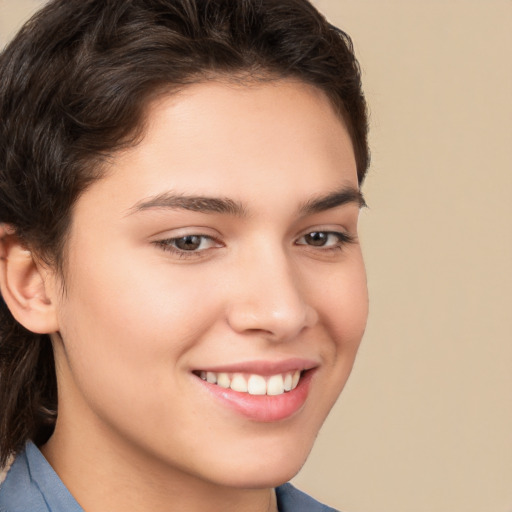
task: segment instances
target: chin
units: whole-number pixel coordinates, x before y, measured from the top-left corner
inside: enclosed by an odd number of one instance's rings
[[[301,442],[291,449],[284,449],[268,451],[262,449],[256,450],[248,456],[238,457],[218,468],[217,477],[223,475],[223,485],[243,489],[273,488],[287,482],[297,475],[306,461],[313,443]]]

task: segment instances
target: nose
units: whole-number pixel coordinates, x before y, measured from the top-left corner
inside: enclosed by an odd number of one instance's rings
[[[230,327],[238,333],[258,333],[273,341],[283,342],[292,339],[303,330],[314,326],[318,321],[318,315],[316,309],[308,303],[303,282],[298,271],[292,264],[284,251],[258,251],[251,254],[244,262],[237,266],[233,287],[227,316]]]

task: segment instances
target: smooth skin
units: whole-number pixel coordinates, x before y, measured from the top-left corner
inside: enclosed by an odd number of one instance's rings
[[[354,155],[348,132],[323,92],[292,79],[244,85],[215,81],[190,86],[178,94],[164,95],[149,106],[145,136],[137,146],[117,153],[107,165],[106,175],[86,190],[75,205],[66,251],[65,279],[13,243],[4,243],[2,290],[17,319],[31,330],[51,333],[55,352],[59,391],[59,413],[55,432],[42,451],[85,511],[276,511],[273,488],[293,477],[304,463],[319,430],[349,376],[366,323],[368,298],[364,265],[356,233],[360,203],[354,199],[312,211],[304,206],[341,190],[359,192]],[[292,358],[306,359],[316,364],[305,404],[291,416],[276,422],[255,421],[232,409],[204,390],[204,382],[193,373],[197,369],[255,361],[276,362]],[[214,211],[176,207],[176,196],[216,198],[236,207]]]

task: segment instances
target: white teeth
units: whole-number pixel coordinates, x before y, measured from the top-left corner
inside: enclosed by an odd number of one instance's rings
[[[226,373],[219,373],[217,377],[217,385],[218,385],[224,388],[229,388],[231,383],[231,379],[230,379],[228,374]]]
[[[238,392],[247,392],[248,390],[248,385],[246,379],[240,374],[235,374],[232,379],[231,382],[231,389]]]
[[[284,379],[284,391],[290,391],[292,388],[292,375],[291,373],[287,373]]]
[[[218,373],[201,371],[197,373],[203,381],[204,380],[211,384],[216,384],[225,389],[230,388],[234,391],[254,395],[261,395],[276,396],[292,390],[296,388],[299,382],[301,375],[301,371],[297,370],[283,374],[278,374],[267,377],[255,374],[248,375],[240,373],[231,374],[223,372]]]
[[[267,392],[267,386],[264,377],[257,375],[251,375],[248,380],[248,393],[252,395],[265,395]]]
[[[284,392],[284,383],[282,375],[274,375],[269,378],[267,385],[267,395],[271,395],[271,396],[283,394]]]

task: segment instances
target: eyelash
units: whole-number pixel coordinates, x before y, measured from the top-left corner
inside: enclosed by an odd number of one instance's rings
[[[295,244],[306,246],[310,249],[315,250],[322,251],[322,253],[335,252],[341,251],[346,245],[354,243],[356,240],[354,236],[346,232],[326,231],[316,230],[318,231],[311,231],[299,237]],[[169,252],[177,256],[181,259],[190,258],[198,258],[203,256],[203,252],[207,251],[210,247],[205,249],[183,250],[174,245],[179,241],[188,238],[197,238],[201,239],[201,244],[206,240],[221,247],[222,243],[218,240],[208,235],[198,234],[185,235],[185,236],[160,240],[153,242],[164,251]],[[335,244],[327,246],[323,245],[316,246],[304,243],[298,241],[312,235],[327,235],[327,237],[334,236],[337,240]]]
[[[197,249],[188,251],[177,247],[174,244],[179,241],[188,238],[197,238],[201,239],[201,244],[206,240],[210,241],[215,244],[218,244],[218,246],[222,246],[221,242],[213,237],[208,235],[198,234],[191,234],[178,237],[165,239],[156,241],[155,244],[163,250],[171,253],[178,256],[180,258],[194,258],[201,257],[203,252],[208,249],[197,250]]]
[[[324,252],[334,252],[341,251],[346,245],[354,243],[356,240],[354,236],[346,232],[343,232],[315,230],[307,233],[299,238],[300,240],[308,236],[315,235],[327,235],[327,237],[334,237],[338,240],[332,245],[327,246],[323,245],[318,246],[307,244],[301,244],[296,241],[296,245],[305,245],[314,250],[316,249]]]

